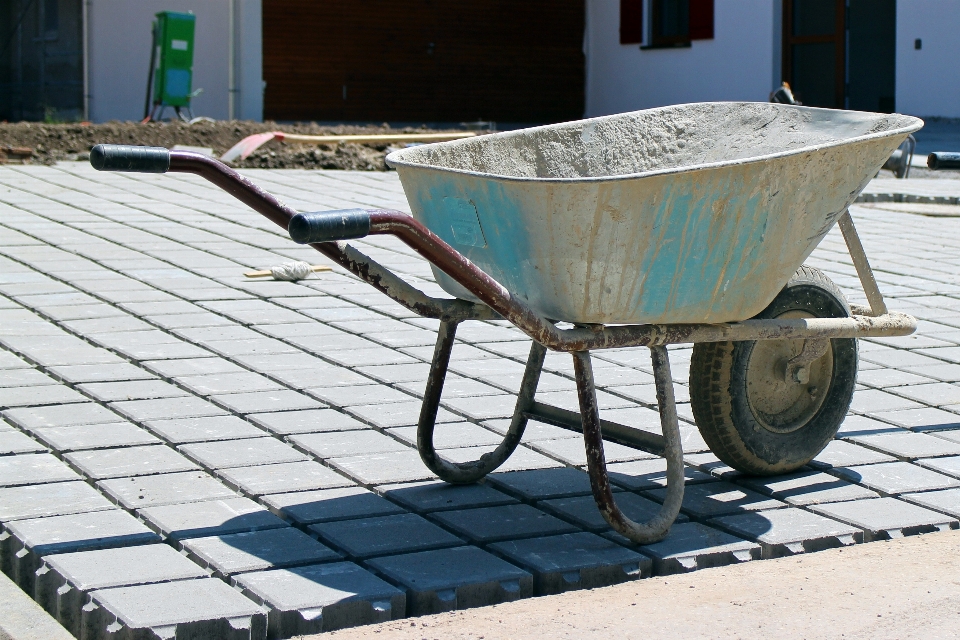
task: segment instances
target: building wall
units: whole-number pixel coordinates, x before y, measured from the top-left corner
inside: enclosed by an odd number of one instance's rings
[[[960,117],[960,37],[960,3],[955,0],[897,0],[896,69],[896,111],[921,116]],[[922,39],[922,49],[916,51],[914,44],[917,38]]]
[[[236,92],[234,116],[239,119],[261,120],[263,97],[261,50],[261,0],[89,0],[88,10],[89,94],[89,118],[95,122],[114,120],[139,120],[143,117],[151,43],[151,25],[154,15],[161,10],[192,12],[197,16],[192,89],[203,88],[203,92],[191,101],[192,115],[223,119],[229,118],[230,25],[231,2],[234,10]]]
[[[636,45],[619,45],[619,3],[615,0],[588,0],[585,48],[587,56],[586,113],[588,117],[679,103],[702,101],[766,101],[780,80],[780,2],[776,0],[715,0],[715,39],[693,41],[691,48],[642,50]]]

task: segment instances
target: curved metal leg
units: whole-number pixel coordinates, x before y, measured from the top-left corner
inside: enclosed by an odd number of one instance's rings
[[[441,325],[418,423],[417,442],[418,450],[425,465],[444,481],[454,484],[468,484],[476,482],[497,468],[513,453],[520,441],[528,420],[524,413],[532,404],[547,349],[534,341],[527,363],[516,408],[508,431],[500,445],[493,451],[483,455],[476,461],[457,463],[445,460],[436,453],[433,440],[437,412],[458,322],[445,320]]]
[[[669,362],[666,348],[662,346],[650,347],[652,356],[662,430],[665,440],[665,457],[667,461],[667,489],[666,498],[658,514],[646,523],[636,523],[625,516],[616,504],[610,485],[605,462],[599,415],[589,352],[574,352],[573,356],[582,418],[587,461],[593,496],[602,515],[612,528],[632,541],[641,544],[657,542],[665,537],[679,512],[684,490],[684,475],[681,445]]]

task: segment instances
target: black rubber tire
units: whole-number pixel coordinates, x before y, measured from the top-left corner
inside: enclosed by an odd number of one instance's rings
[[[749,404],[747,393],[747,373],[750,357],[757,342],[753,341],[695,344],[690,367],[690,393],[693,413],[702,437],[717,457],[735,469],[754,475],[772,475],[793,471],[808,463],[833,439],[848,410],[855,388],[858,360],[856,338],[833,338],[831,344],[833,363],[829,386],[815,414],[791,433],[779,433],[764,427]],[[757,318],[775,318],[791,311],[805,312],[815,317],[845,317],[850,315],[850,309],[843,295],[833,282],[817,269],[802,266],[775,299]]]

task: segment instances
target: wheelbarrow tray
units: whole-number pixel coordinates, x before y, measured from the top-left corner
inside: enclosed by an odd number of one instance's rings
[[[386,162],[397,171],[415,218],[544,317],[568,322],[613,324],[716,323],[748,319],[766,307],[905,137],[923,125],[914,117],[758,103],[699,103],[659,108],[404,149],[390,154]],[[469,301],[477,298],[434,265],[435,278],[447,293]]]

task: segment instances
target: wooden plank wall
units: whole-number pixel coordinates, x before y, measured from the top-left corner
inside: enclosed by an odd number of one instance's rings
[[[265,118],[279,120],[450,122],[489,120],[504,122],[545,123],[581,118],[584,110],[584,0],[263,0],[263,70],[266,83]]]

